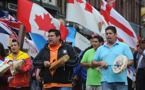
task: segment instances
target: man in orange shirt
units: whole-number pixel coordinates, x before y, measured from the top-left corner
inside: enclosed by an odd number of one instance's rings
[[[77,62],[76,59],[76,55],[72,46],[62,42],[61,37],[60,31],[59,30],[51,29],[48,33],[48,42],[49,42],[39,53],[36,57],[34,61],[34,66],[37,68],[38,72],[36,75],[36,78],[37,80],[41,78],[42,79],[43,87],[44,90],[71,90],[72,86],[72,80],[73,66],[74,68]],[[68,55],[69,56],[69,60],[66,62],[62,62],[57,66],[55,68],[51,68],[55,62],[59,62],[60,58],[64,56],[64,55]]]

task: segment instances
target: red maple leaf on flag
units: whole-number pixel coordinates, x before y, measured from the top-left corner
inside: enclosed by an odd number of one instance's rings
[[[56,28],[52,22],[51,23],[52,19],[53,18],[49,18],[51,17],[47,14],[44,14],[44,18],[43,19],[41,15],[36,15],[35,20],[35,21],[39,27],[40,30],[49,31],[51,29],[55,29]]]
[[[93,10],[92,6],[88,3],[86,3],[85,7],[86,11],[90,12],[91,14]]]

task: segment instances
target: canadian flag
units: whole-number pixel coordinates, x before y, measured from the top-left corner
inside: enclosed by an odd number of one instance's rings
[[[66,20],[69,21],[77,23],[83,26],[91,31],[95,32],[96,33],[101,35],[105,33],[105,29],[107,26],[107,25],[106,21],[105,21],[103,16],[92,6],[84,0],[67,0],[67,13]]]
[[[61,34],[61,38],[63,41],[66,37],[68,33],[67,28],[63,25],[61,21],[58,20],[48,13],[48,11],[47,11],[42,7],[35,3],[31,2],[27,0],[18,0],[18,9],[17,16],[18,20],[22,22],[24,24],[26,28],[26,32],[37,32],[38,30],[45,31],[49,31],[51,29],[56,29],[60,30]]]
[[[108,24],[116,27],[117,28],[118,38],[129,45],[130,47],[135,48],[136,48],[138,40],[136,34],[127,20],[123,17],[114,9],[104,0],[102,0],[101,11],[101,13],[104,17]]]

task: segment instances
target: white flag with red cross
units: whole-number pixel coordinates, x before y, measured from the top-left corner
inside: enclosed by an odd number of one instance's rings
[[[105,21],[103,16],[98,12],[100,11],[97,11],[94,7],[84,0],[67,0],[67,13],[66,20],[69,21],[79,24],[93,32],[101,35],[105,33],[105,29],[107,26],[107,25],[106,21]]]
[[[104,0],[102,0],[101,11],[101,13],[104,17],[108,24],[116,27],[117,29],[118,38],[119,40],[124,42],[128,44],[130,47],[135,48],[136,48],[138,41],[136,34],[131,26],[127,20],[122,16],[113,8]]]

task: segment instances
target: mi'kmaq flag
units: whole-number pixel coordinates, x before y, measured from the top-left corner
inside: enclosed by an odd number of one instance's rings
[[[137,45],[138,40],[136,34],[127,20],[123,17],[113,8],[108,4],[107,3],[105,0],[102,0],[101,11],[101,13],[104,17],[108,24],[116,27],[117,28],[118,38],[120,40],[128,44],[130,47],[135,48]]]
[[[66,20],[72,22],[74,22],[81,25],[90,30],[93,31],[93,32],[101,35],[105,33],[105,29],[107,25],[106,21],[105,21],[103,16],[92,6],[87,2],[84,0],[67,0],[67,13]]]
[[[26,32],[38,32],[38,30],[41,31],[49,31],[51,29],[59,29],[62,35],[61,38],[64,40],[66,37],[68,32],[66,28],[62,23],[63,22],[61,22],[48,13],[48,11],[47,11],[42,7],[37,4],[32,2],[28,0],[18,0],[18,9],[17,16],[18,20],[22,22],[25,26],[26,28]]]

